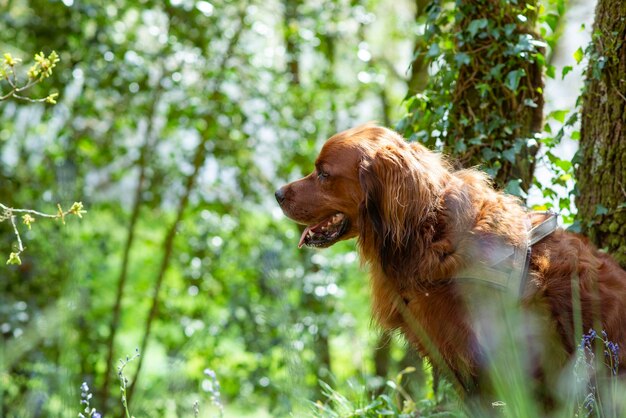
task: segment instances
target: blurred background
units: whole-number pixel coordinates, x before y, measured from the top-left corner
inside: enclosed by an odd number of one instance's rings
[[[313,170],[313,160],[323,141],[335,132],[372,120],[392,128],[410,112],[403,100],[418,94],[442,63],[425,66],[419,60],[429,11],[424,0],[284,0],[280,1],[110,0],[0,0],[0,50],[29,63],[35,53],[56,51],[61,58],[51,78],[31,90],[31,97],[58,91],[57,105],[9,100],[0,103],[0,204],[55,214],[59,203],[67,210],[75,200],[83,203],[87,214],[61,222],[38,219],[30,229],[19,226],[25,246],[20,265],[0,266],[0,326],[2,349],[0,415],[9,417],[74,416],[80,411],[80,384],[86,381],[94,395],[91,404],[109,416],[121,413],[118,359],[142,353],[123,370],[128,379],[134,416],[192,416],[194,401],[199,401],[200,417],[217,415],[215,380],[204,369],[213,369],[219,381],[226,416],[303,416],[323,397],[319,381],[366,396],[380,390],[386,380],[413,365],[407,386],[417,398],[436,399],[437,379],[398,336],[382,333],[370,322],[367,272],[359,266],[354,242],[345,242],[323,251],[297,248],[300,229],[284,217],[272,198],[276,188]],[[577,64],[571,54],[589,41],[594,1],[547,2],[546,11],[560,4],[558,30],[544,23],[553,42],[548,46],[552,65],[558,69]],[[547,111],[574,107],[582,82],[582,65],[566,78],[557,77],[547,81],[544,94]],[[0,222],[0,254],[7,258],[16,242],[10,223]],[[530,188],[530,203],[538,205],[565,197],[564,208],[571,206],[567,192],[548,196]],[[569,160],[577,147],[565,139],[556,153]],[[540,178],[548,182],[552,175],[548,168]]]

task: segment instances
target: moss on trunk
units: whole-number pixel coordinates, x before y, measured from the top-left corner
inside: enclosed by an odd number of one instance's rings
[[[626,268],[626,3],[622,0],[600,0],[597,5],[592,44],[582,111],[581,139],[579,153],[580,162],[577,169],[578,192],[577,203],[582,232],[588,235],[595,244],[613,253],[622,266]]]

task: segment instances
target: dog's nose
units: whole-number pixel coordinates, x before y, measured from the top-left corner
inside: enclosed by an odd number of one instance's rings
[[[275,193],[275,197],[278,203],[281,204],[282,204],[285,199],[283,188],[279,188]]]

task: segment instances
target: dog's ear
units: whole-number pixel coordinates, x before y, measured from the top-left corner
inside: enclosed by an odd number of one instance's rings
[[[402,264],[411,264],[411,261],[432,236],[441,186],[439,177],[444,169],[435,154],[420,146],[402,144],[402,146],[388,145],[377,150],[373,156],[367,157],[360,164],[359,179],[364,198],[360,206],[359,227],[361,246],[376,250],[385,272],[402,276],[402,271],[407,269]]]

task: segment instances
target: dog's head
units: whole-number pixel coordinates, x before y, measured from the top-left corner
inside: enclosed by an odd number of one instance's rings
[[[315,170],[307,176],[284,186],[276,191],[276,198],[285,214],[295,221],[306,226],[299,241],[299,246],[327,247],[339,241],[359,236],[361,240],[370,239],[376,248],[384,247],[392,251],[408,245],[409,241],[417,237],[410,235],[421,231],[420,225],[431,216],[444,182],[446,171],[438,156],[418,144],[410,144],[393,131],[368,124],[336,134],[326,142],[315,162]]]

